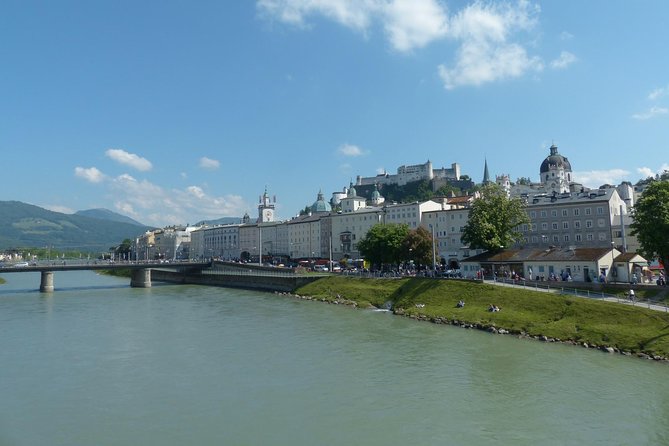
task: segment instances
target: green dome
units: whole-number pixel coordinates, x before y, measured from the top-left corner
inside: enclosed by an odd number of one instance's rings
[[[316,202],[313,203],[311,207],[311,211],[312,213],[323,212],[331,212],[331,205],[327,202],[324,199],[323,195],[321,191],[319,191]]]

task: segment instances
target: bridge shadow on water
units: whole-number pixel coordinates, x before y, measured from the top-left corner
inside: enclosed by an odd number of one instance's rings
[[[54,291],[50,293],[41,293],[39,288],[26,288],[3,290],[0,286],[0,297],[6,295],[26,294],[31,293],[37,293],[46,297],[47,297],[55,293],[66,291],[80,291],[103,290],[128,289],[131,287],[128,285],[118,284],[120,285],[108,285],[86,286],[68,286],[56,287]],[[154,287],[162,285],[154,284]]]

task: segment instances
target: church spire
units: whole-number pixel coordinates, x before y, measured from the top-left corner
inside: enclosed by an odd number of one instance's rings
[[[483,185],[485,185],[491,183],[490,178],[487,162],[487,158],[486,157],[484,166]]]

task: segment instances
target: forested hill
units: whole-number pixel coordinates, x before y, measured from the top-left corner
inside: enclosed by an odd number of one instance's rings
[[[16,201],[0,201],[0,250],[11,248],[40,247],[50,246],[54,248],[66,250],[78,250],[88,252],[108,251],[111,246],[117,245],[125,239],[133,239],[151,228],[131,223],[115,221],[75,214],[67,214],[50,211],[40,207]]]
[[[74,215],[79,215],[87,217],[117,222],[123,223],[127,223],[135,225],[144,227],[145,225],[131,218],[114,212],[107,209],[101,208],[96,208],[98,209],[93,209],[77,211]]]

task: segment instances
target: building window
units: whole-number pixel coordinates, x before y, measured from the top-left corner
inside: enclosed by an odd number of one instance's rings
[[[600,232],[598,235],[598,237],[599,241],[603,241],[607,240],[607,238],[606,233]]]
[[[581,222],[579,221],[574,221],[574,228],[576,229],[580,229],[581,227]]]
[[[573,210],[574,216],[579,216],[580,214],[580,209],[576,208]]]
[[[566,233],[563,237],[563,241],[565,242],[569,242],[570,240],[570,236],[567,234]]]
[[[603,215],[604,213],[604,208],[600,206],[601,207],[597,207],[597,214],[599,215]]]
[[[562,215],[563,217],[567,217],[568,215],[568,211],[567,209],[563,209],[562,211]]]
[[[577,242],[581,242],[582,240],[582,235],[580,234],[575,234],[575,241]]]
[[[553,222],[552,225],[552,229],[554,230],[558,230],[558,224],[557,222]]]
[[[553,235],[552,239],[554,243],[558,243],[559,241],[559,236],[557,235]]]
[[[536,211],[530,211],[530,218],[536,218]]]
[[[591,208],[585,208],[585,215],[591,215]]]
[[[547,211],[543,210],[541,212],[540,210],[540,215],[542,218],[546,218],[547,216]]]
[[[593,223],[592,220],[586,220],[586,228],[591,228],[593,227]]]
[[[542,226],[542,230],[547,230],[548,228],[548,224],[547,222],[543,222],[541,226]]]
[[[603,228],[601,227],[605,227],[605,220],[603,219],[598,219],[597,222],[598,223],[598,227]]]
[[[566,222],[566,221],[562,223],[563,230],[564,229],[569,229],[569,222]]]
[[[592,233],[588,233],[587,235],[586,233],[586,240],[589,241],[593,241],[594,239],[594,237]]]
[[[551,209],[551,216],[553,217],[557,217],[557,210],[553,209],[552,211]]]

